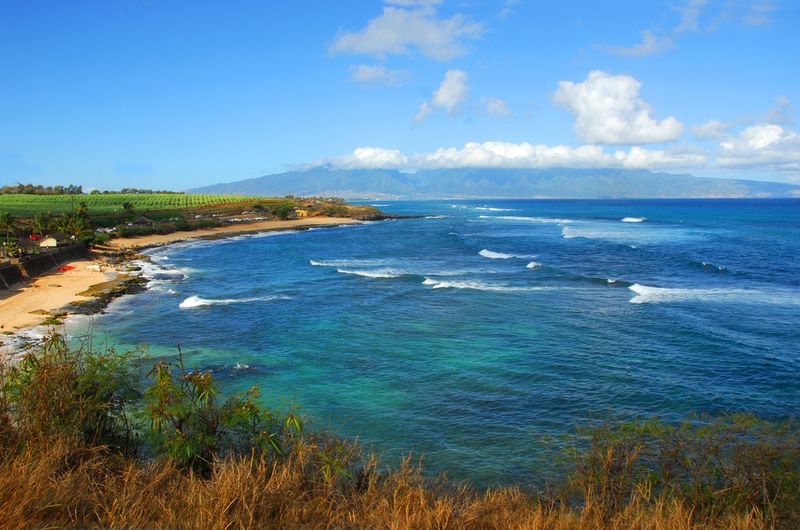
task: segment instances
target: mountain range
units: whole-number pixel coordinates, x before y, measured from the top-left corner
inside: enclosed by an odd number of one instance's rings
[[[386,199],[487,198],[749,198],[800,197],[800,185],[760,181],[697,177],[690,174],[678,174],[626,169],[572,169],[568,168],[526,169],[457,168],[420,170],[412,173],[391,169],[339,169],[328,166],[319,166],[308,169],[268,175],[256,178],[212,185],[188,190],[195,193],[235,194],[259,196],[271,195],[334,196],[350,199],[361,198]]]

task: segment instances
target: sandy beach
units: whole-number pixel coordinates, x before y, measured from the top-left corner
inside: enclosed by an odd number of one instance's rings
[[[73,301],[90,299],[77,295],[93,285],[107,281],[116,272],[112,269],[101,267],[100,262],[93,260],[80,260],[68,264],[76,268],[62,272],[57,270],[35,278],[29,282],[21,282],[11,289],[0,292],[0,331],[17,331],[24,328],[39,325],[47,316],[30,312],[35,311],[54,311]]]
[[[227,234],[292,229],[329,225],[350,224],[363,222],[358,220],[349,218],[340,218],[321,216],[283,221],[263,221],[239,224],[233,223],[229,225],[207,229],[151,235],[129,238],[121,238],[110,240],[109,246],[116,249],[121,249],[159,245],[180,241]]]
[[[53,271],[27,282],[22,282],[7,291],[0,291],[0,331],[16,332],[22,329],[39,325],[47,317],[40,312],[56,310],[74,301],[85,300],[90,298],[77,295],[92,286],[106,281],[115,275],[115,269],[103,266],[98,260],[79,260],[68,264],[76,268],[66,271]],[[174,242],[212,236],[319,226],[356,223],[361,221],[348,218],[312,217],[313,218],[282,221],[264,221],[252,223],[232,224],[215,228],[167,234],[115,239],[108,244],[110,248],[116,250],[167,244]]]

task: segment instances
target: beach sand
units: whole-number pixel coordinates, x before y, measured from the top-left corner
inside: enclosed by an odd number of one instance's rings
[[[96,269],[101,266],[101,262],[94,260],[80,260],[68,264],[76,268],[68,271],[54,271],[38,277],[29,282],[21,282],[9,290],[0,291],[0,332],[6,331],[15,332],[25,328],[36,326],[46,319],[47,315],[30,313],[37,310],[50,311],[57,310],[71,302],[90,299],[77,295],[92,286],[109,280],[114,274],[114,269],[106,266],[102,271]],[[319,217],[282,221],[264,221],[251,223],[233,224],[215,228],[192,231],[178,232],[162,235],[152,235],[130,238],[122,238],[111,240],[108,245],[112,250],[119,250],[166,244],[179,241],[214,236],[222,236],[243,233],[331,225],[358,223],[361,221],[348,218]]]
[[[112,239],[107,246],[117,249],[152,246],[193,239],[220,235],[279,230],[293,229],[329,225],[350,224],[363,222],[349,218],[339,218],[320,216],[307,218],[282,221],[261,221],[241,224],[233,223],[229,225],[207,229],[160,234],[135,237]]]
[[[8,331],[15,332],[21,329],[38,325],[47,318],[47,315],[30,313],[37,310],[50,311],[58,309],[73,301],[91,299],[77,295],[92,286],[109,280],[109,273],[113,275],[115,271],[107,267],[102,270],[97,270],[102,266],[98,260],[81,260],[68,263],[76,269],[65,271],[55,271],[39,276],[28,282],[21,282],[7,291],[0,291],[0,331]]]

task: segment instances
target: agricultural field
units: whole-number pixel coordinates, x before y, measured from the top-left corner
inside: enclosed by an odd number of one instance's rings
[[[140,212],[189,209],[230,205],[241,203],[246,204],[271,199],[266,197],[252,197],[232,195],[202,194],[105,194],[59,195],[0,194],[0,212],[7,212],[16,216],[31,216],[41,212],[58,214],[70,212],[84,201],[92,214],[109,214],[123,211],[123,204],[127,202],[132,204],[134,209]]]

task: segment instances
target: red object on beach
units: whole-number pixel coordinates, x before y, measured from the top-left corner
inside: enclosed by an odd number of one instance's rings
[[[74,270],[75,268],[75,266],[68,265],[66,266],[57,267],[59,268],[57,270],[61,271],[65,271]]]
[[[29,240],[34,241],[40,240],[42,236],[39,234],[31,234],[29,238]]]

